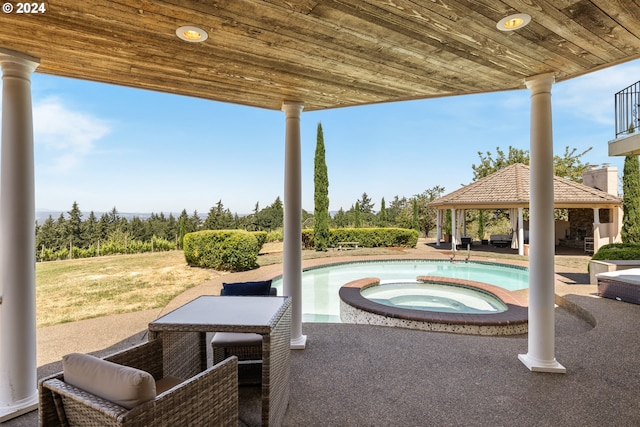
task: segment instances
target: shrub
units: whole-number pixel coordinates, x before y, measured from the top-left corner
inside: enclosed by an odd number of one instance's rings
[[[269,234],[265,231],[255,231],[250,233],[256,237],[259,247],[259,248],[263,248],[262,247],[267,240]]]
[[[154,235],[152,238],[151,243],[152,246],[150,250],[155,251],[165,251],[174,250],[178,247],[174,241],[170,241],[165,239],[159,238]]]
[[[338,246],[339,242],[353,241],[358,242],[360,247],[415,247],[418,239],[418,231],[410,229],[394,228],[337,228],[329,230],[329,245],[333,247]],[[302,231],[302,243],[304,249],[314,249],[313,234],[313,229],[306,229]]]
[[[93,257],[97,256],[97,252],[95,246],[91,246],[87,248],[83,248],[73,247],[72,258],[76,259],[77,258],[84,258]]]
[[[279,242],[283,241],[284,237],[282,228],[277,230],[269,231],[267,235],[267,242]]]
[[[592,257],[593,260],[635,260],[640,259],[640,245],[624,243],[614,243],[602,246]]]
[[[241,230],[205,230],[186,234],[183,243],[186,262],[190,265],[228,271],[244,271],[257,267],[257,257],[261,247],[261,241],[266,240],[266,232],[249,232]]]

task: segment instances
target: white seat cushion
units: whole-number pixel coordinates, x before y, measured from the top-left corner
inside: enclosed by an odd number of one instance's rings
[[[137,369],[120,365],[87,354],[74,353],[63,356],[63,373],[65,382],[102,398],[129,409],[156,397],[156,387],[154,377],[147,372]]]
[[[212,340],[212,346],[215,348],[219,348],[231,346],[256,346],[262,344],[262,338],[261,334],[249,333],[218,332],[216,332]]]

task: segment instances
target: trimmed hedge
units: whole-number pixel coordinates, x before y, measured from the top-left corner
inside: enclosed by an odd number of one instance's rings
[[[592,260],[636,260],[640,259],[640,245],[624,243],[614,243],[602,246],[592,257]]]
[[[210,268],[226,271],[246,271],[257,267],[257,256],[266,238],[267,232],[250,232],[242,230],[205,230],[186,234],[184,238],[183,246],[186,262],[191,266]]]
[[[417,243],[419,234],[417,230],[397,228],[337,228],[329,230],[329,247],[337,247],[339,242],[358,242],[360,247],[415,247]],[[313,229],[306,229],[302,231],[302,241],[303,249],[314,249],[313,233]]]

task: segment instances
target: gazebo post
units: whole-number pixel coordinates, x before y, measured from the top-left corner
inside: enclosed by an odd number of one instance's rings
[[[593,226],[593,241],[594,245],[593,249],[595,253],[599,247],[600,235],[600,225],[599,208],[595,207],[597,208],[593,208],[594,219]]]
[[[524,254],[524,239],[523,212],[523,208],[519,206],[518,211],[518,254],[521,256],[525,255]]]
[[[436,219],[437,223],[436,232],[436,247],[440,247],[441,240],[442,236],[442,211],[441,209],[437,209],[437,214]]]
[[[451,212],[451,226],[452,230],[451,239],[451,249],[454,253],[455,252],[457,251],[456,242],[456,213],[456,209],[452,207]]]

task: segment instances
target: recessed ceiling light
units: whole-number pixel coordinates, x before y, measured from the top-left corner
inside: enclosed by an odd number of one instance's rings
[[[521,28],[525,26],[531,21],[531,15],[521,13],[508,16],[502,19],[498,22],[496,26],[498,30],[505,31],[512,31]]]
[[[188,42],[201,42],[205,41],[208,37],[207,32],[202,29],[198,27],[192,26],[181,26],[176,31],[176,35],[181,39]]]

